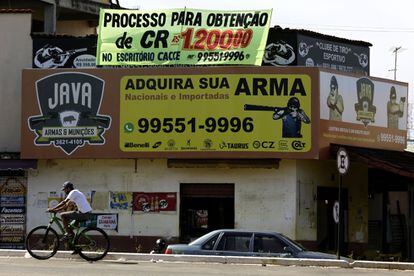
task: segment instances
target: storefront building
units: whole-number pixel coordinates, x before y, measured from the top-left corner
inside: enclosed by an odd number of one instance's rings
[[[335,252],[337,245],[337,226],[333,219],[333,205],[338,199],[339,178],[335,158],[338,147],[345,147],[351,156],[351,168],[343,178],[341,254],[358,258],[413,259],[413,219],[411,154],[406,152],[407,83],[343,73],[328,69],[284,67],[223,67],[197,68],[75,69],[95,66],[91,50],[95,37],[74,38],[33,36],[33,51],[24,48],[14,74],[20,76],[21,68],[47,68],[66,67],[71,69],[41,70],[24,70],[21,87],[10,82],[7,74],[2,74],[2,82],[7,88],[0,95],[7,105],[1,112],[7,135],[2,135],[1,182],[1,248],[24,248],[24,234],[34,227],[49,221],[45,209],[56,204],[64,197],[60,189],[63,182],[70,179],[88,197],[97,216],[97,222],[111,237],[112,251],[149,252],[157,238],[162,237],[171,242],[187,242],[213,229],[228,228],[267,230],[280,232],[315,250]],[[331,45],[326,36],[311,48],[310,32],[293,36],[297,65],[311,66],[307,59],[318,62],[318,57],[331,56],[343,45]],[[72,56],[61,64],[51,64],[35,59],[50,39],[63,52],[68,51]],[[29,14],[22,16],[25,29],[17,45],[30,45]],[[363,71],[369,75],[369,67],[354,54],[348,57],[356,58],[352,72]],[[304,112],[294,117],[285,112],[290,107],[298,107]],[[327,62],[323,67],[340,66]],[[367,58],[370,54],[360,49]]]
[[[280,232],[314,249],[335,252],[337,240],[332,213],[333,203],[338,200],[338,186],[339,176],[332,155],[336,150],[334,144],[347,145],[353,157],[357,152],[355,146],[370,148],[381,147],[397,154],[405,148],[405,125],[403,116],[396,129],[388,129],[386,111],[391,86],[399,97],[407,97],[407,84],[380,79],[360,77],[314,68],[229,67],[221,68],[103,69],[24,70],[23,77],[22,134],[22,158],[38,159],[38,167],[28,174],[27,229],[31,228],[49,219],[43,210],[63,197],[59,189],[64,180],[70,180],[90,198],[94,211],[112,219],[102,223],[114,241],[113,250],[139,252],[148,252],[156,238],[163,237],[172,242],[180,241],[187,242],[211,230],[221,228],[256,229]],[[362,257],[369,248],[369,226],[372,222],[369,196],[373,164],[352,158],[350,171],[343,179],[343,254],[354,254]],[[304,117],[296,137],[288,137],[282,121],[274,118],[274,111],[269,112],[262,106],[272,106],[273,110],[285,108],[292,97],[298,98]],[[340,92],[343,106],[342,121],[330,120],[328,101],[332,76],[336,79],[337,87],[351,92]],[[367,113],[358,113],[361,93],[373,101],[361,104]],[[74,121],[79,134],[66,134]],[[154,79],[158,89],[147,89]],[[165,118],[173,118],[172,128],[165,122]],[[372,105],[376,107],[373,118],[369,116]],[[380,141],[393,135],[394,141]],[[177,118],[183,118],[185,125],[181,125]],[[159,126],[154,118],[158,118],[163,125]]]

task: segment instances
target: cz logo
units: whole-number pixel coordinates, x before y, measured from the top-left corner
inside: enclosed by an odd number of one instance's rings
[[[253,146],[255,149],[262,148],[268,149],[272,148],[271,149],[275,148],[274,143],[274,141],[257,141],[257,140],[253,142]]]
[[[305,145],[305,143],[297,140],[296,140],[292,142],[292,145],[293,149],[298,150],[298,151],[304,149]]]

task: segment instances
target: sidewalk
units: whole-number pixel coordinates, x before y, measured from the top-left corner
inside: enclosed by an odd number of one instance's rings
[[[310,266],[329,267],[352,268],[390,269],[405,270],[414,270],[414,263],[402,262],[357,261],[352,262],[350,263],[344,260],[312,259],[277,258],[245,257],[219,256],[178,255],[151,254],[133,253],[128,253],[110,252],[104,259],[104,261],[133,262],[188,262],[211,263],[236,264],[278,265],[285,266]],[[0,249],[0,257],[22,257],[31,258],[31,257],[26,250],[14,250]],[[71,255],[71,251],[59,251],[53,258],[68,258],[77,259],[81,257],[77,256]]]

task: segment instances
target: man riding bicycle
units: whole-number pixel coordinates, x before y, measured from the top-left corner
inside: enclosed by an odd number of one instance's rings
[[[71,182],[67,181],[63,183],[62,191],[66,193],[66,198],[53,208],[48,208],[47,211],[54,213],[61,212],[62,221],[66,234],[62,237],[61,241],[65,241],[72,240],[74,236],[74,232],[69,226],[70,221],[74,220],[79,221],[89,220],[92,209],[84,194],[78,190],[74,188],[74,186]],[[76,204],[78,211],[70,211],[60,212],[63,210],[66,210],[72,202]]]

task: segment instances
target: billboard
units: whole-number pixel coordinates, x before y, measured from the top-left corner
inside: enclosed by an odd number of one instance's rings
[[[269,27],[271,15],[271,10],[250,11],[224,11],[185,9],[152,11],[132,10],[100,9],[97,60],[97,65],[198,65],[223,64],[260,65]]]
[[[356,146],[396,150],[404,150],[406,146],[407,122],[407,103],[408,85],[404,83],[374,78],[350,76],[331,71],[327,72],[320,72],[320,116],[321,120],[320,125],[323,138],[335,143]]]
[[[298,57],[297,64],[300,66],[314,66],[338,70],[345,72],[351,72],[365,75],[369,75],[370,62],[369,47],[365,47],[341,42],[298,34]]]
[[[369,75],[370,61],[370,56],[369,47],[363,45],[369,45],[368,43],[362,42],[353,43],[349,40],[348,44],[345,39],[341,39],[307,31],[282,29],[280,28],[270,28],[262,64],[264,66],[295,66],[318,67],[331,69],[365,75]]]
[[[78,37],[64,36],[35,36],[33,38],[33,58],[32,67],[45,69],[52,68],[91,68],[96,67],[96,49],[97,37],[95,36]]]
[[[311,129],[312,125],[311,104],[311,79],[309,75],[301,74],[211,74],[207,75],[176,75],[126,76],[121,79],[120,104],[120,150],[127,152],[141,152],[196,151],[200,152],[212,150],[216,151],[297,152],[310,152],[312,143]]]
[[[53,70],[23,70],[22,132],[22,158],[155,158],[316,158],[316,138],[319,115],[316,108],[318,99],[318,69],[307,68],[234,67],[197,68],[84,69],[80,70],[59,69]]]

